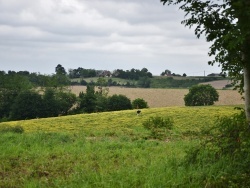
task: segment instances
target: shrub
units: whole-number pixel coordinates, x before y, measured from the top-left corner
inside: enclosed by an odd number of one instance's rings
[[[184,164],[189,168],[192,166],[192,168],[201,170],[205,171],[209,169],[212,176],[206,178],[206,182],[201,176],[199,180],[210,187],[248,187],[250,180],[249,170],[250,160],[250,132],[249,125],[246,120],[245,112],[235,114],[231,117],[225,117],[219,118],[216,122],[214,127],[209,130],[203,131],[205,139],[199,145],[194,147],[187,151],[187,153]]]
[[[158,139],[162,139],[166,137],[170,132],[170,131],[173,127],[173,121],[172,119],[168,117],[164,118],[156,116],[157,117],[151,117],[145,121],[143,123],[144,128],[145,128],[151,131],[151,136],[154,138]]]
[[[218,101],[219,97],[218,93],[215,88],[214,88],[210,85],[198,85],[194,86],[189,89],[189,93],[184,97],[185,105],[188,106],[198,106],[213,105],[215,101]]]
[[[123,110],[132,109],[132,107],[130,99],[123,95],[116,95],[116,94],[108,98],[107,107],[108,105],[108,110],[111,111],[116,111]]]
[[[132,101],[132,108],[135,109],[142,108],[140,109],[144,108],[148,108],[148,104],[147,103],[144,99],[138,98]]]

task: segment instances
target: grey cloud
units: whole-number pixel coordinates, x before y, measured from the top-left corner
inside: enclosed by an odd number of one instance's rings
[[[184,19],[184,14],[179,11],[174,6],[168,7],[161,4],[159,0],[48,0],[0,0],[0,66],[6,69],[12,65],[17,68],[28,67],[33,64],[45,71],[46,68],[39,66],[41,63],[48,66],[47,70],[54,70],[53,66],[58,63],[65,64],[64,66],[70,68],[74,68],[80,65],[84,67],[93,66],[92,68],[105,67],[110,67],[111,70],[115,68],[144,66],[152,64],[151,67],[155,69],[165,69],[164,63],[170,59],[174,62],[180,61],[181,57],[186,61],[188,57],[192,57],[196,63],[197,59],[192,56],[200,57],[200,62],[207,62],[206,61],[208,44],[201,40],[197,40],[194,35],[192,30],[183,27],[179,22]],[[181,69],[177,65],[175,69]],[[22,66],[18,63],[22,61]],[[153,66],[156,62],[158,66]]]

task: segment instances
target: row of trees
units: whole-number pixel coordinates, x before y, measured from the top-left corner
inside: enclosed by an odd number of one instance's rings
[[[142,70],[132,68],[131,70],[127,70],[117,69],[112,72],[105,70],[86,69],[80,67],[76,69],[70,69],[68,74],[69,76],[69,78],[81,78],[100,77],[113,77],[120,78],[124,79],[137,80],[142,77],[146,77],[151,78],[153,77],[152,73],[148,72],[148,69],[144,68],[140,69]]]
[[[27,82],[34,87],[60,87],[68,85],[70,85],[70,81],[66,74],[63,74],[59,71],[58,73],[50,75],[44,75],[37,73],[31,73],[27,71],[21,71],[17,72],[13,71],[8,71],[7,73],[4,71],[0,71],[0,86],[1,88],[8,87],[12,87],[7,85],[14,84],[16,82],[9,82],[12,80],[16,80],[18,83],[20,78],[24,83],[25,84],[27,84]],[[19,85],[21,84],[16,84]]]
[[[132,68],[134,69],[123,71],[125,70],[119,69],[115,70],[112,75],[113,75],[113,77],[121,78],[124,79],[139,80],[139,78],[144,77],[152,78],[153,77],[152,73],[148,72],[148,69],[144,68],[140,70],[138,69],[136,69]]]
[[[97,91],[95,91],[95,86],[88,85],[87,88],[86,93],[82,92],[77,96],[69,91],[66,87],[61,85],[60,78],[64,78],[65,74],[63,70],[59,68],[54,76],[60,80],[47,87],[35,87],[33,82],[30,81],[28,72],[24,74],[14,72],[8,73],[1,72],[0,77],[0,118],[2,121],[27,119],[47,117],[54,117],[60,115],[64,115],[82,113],[87,113],[109,111],[130,109],[140,107],[147,107],[147,104],[143,106],[140,104],[134,105],[126,96],[118,95],[108,96],[108,88],[105,87],[107,84],[104,78],[99,78],[97,83],[99,87]],[[55,77],[47,77],[51,79]]]
[[[118,82],[111,78],[110,78],[107,80],[104,79],[105,78],[99,77],[97,81],[95,83],[93,80],[88,83],[88,82],[83,79],[80,82],[76,81],[71,81],[71,85],[80,85],[78,84],[85,86],[90,85],[95,86],[99,86],[99,80],[102,80],[103,78],[105,82],[106,83],[105,86],[119,86],[133,88],[137,87],[144,88],[149,88],[151,85],[151,79],[147,77],[143,77],[139,78],[140,79],[135,82],[133,81],[129,81],[122,83]]]

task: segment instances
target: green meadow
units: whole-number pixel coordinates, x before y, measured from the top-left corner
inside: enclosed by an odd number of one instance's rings
[[[222,169],[228,165],[224,164],[209,166],[200,166],[198,170],[196,166],[184,164],[186,153],[190,148],[199,144],[203,138],[201,132],[215,124],[219,117],[230,116],[239,112],[232,106],[211,106],[209,107],[171,107],[142,109],[141,115],[137,115],[135,110],[73,115],[69,116],[8,122],[0,123],[0,187],[70,187],[68,188],[77,187],[122,187],[130,188],[145,187],[149,188],[168,187],[212,187],[214,181],[219,181],[224,178]],[[150,131],[143,128],[143,123],[151,117],[170,117],[174,123],[173,129],[171,129],[164,139],[155,139],[150,136]],[[11,128],[19,127],[23,128],[24,132],[20,133]]]

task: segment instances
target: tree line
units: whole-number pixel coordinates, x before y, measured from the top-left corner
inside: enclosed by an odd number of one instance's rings
[[[153,76],[151,72],[149,72],[147,68],[142,68],[141,70],[132,68],[133,69],[129,70],[117,69],[112,72],[111,72],[107,70],[101,70],[89,69],[85,69],[81,67],[76,68],[78,69],[70,69],[68,74],[70,79],[75,78],[82,78],[101,77],[112,77],[126,79],[135,80],[139,80],[139,78],[144,77],[152,78]]]
[[[99,78],[97,83],[98,87],[91,85],[87,86],[86,92],[81,92],[78,96],[72,93],[68,88],[68,80],[63,70],[64,69],[57,69],[56,75],[48,76],[38,75],[24,71],[25,72],[16,72],[12,71],[7,73],[3,71],[0,72],[0,121],[18,120],[38,118],[53,117],[61,115],[65,115],[83,113],[101,112],[108,111],[125,110],[127,109],[147,107],[147,103],[142,99],[138,101],[132,101],[124,95],[118,95],[108,96],[108,90],[106,80],[103,78]]]

